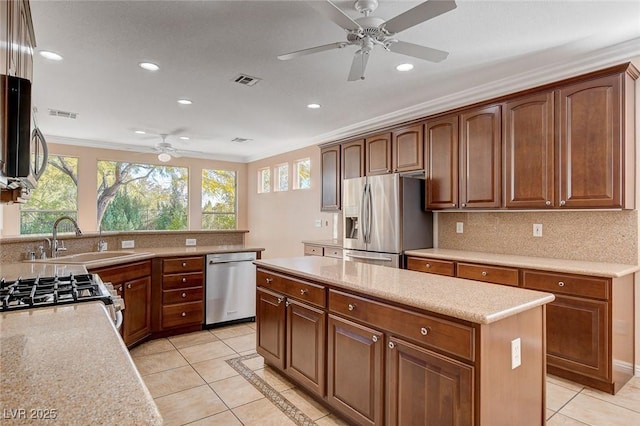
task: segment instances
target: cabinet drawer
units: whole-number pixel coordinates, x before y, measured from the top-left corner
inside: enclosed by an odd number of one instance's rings
[[[262,270],[257,270],[257,285],[267,288],[284,295],[290,297],[321,307],[326,307],[325,287],[320,285],[314,284]]]
[[[339,259],[343,258],[343,250],[340,248],[324,247],[324,256],[326,257],[339,258]]]
[[[163,274],[169,274],[181,272],[203,272],[204,264],[204,256],[198,256],[196,257],[172,258],[163,260]]]
[[[131,263],[124,265],[112,267],[89,269],[89,273],[96,273],[99,275],[103,282],[112,282],[114,285],[151,275],[151,261],[147,260],[141,262]]]
[[[609,296],[609,280],[605,278],[549,273],[523,270],[523,283],[525,288],[575,296],[608,300]]]
[[[334,290],[329,290],[329,308],[330,312],[339,314],[345,317],[361,321],[369,326],[383,329],[426,346],[434,348],[474,361],[474,331],[472,327],[427,315],[409,311],[401,308],[395,307]]]
[[[414,257],[407,257],[407,269],[422,272],[444,275],[453,277],[455,274],[455,262],[451,261],[437,260],[428,258]]]
[[[304,254],[307,255],[323,256],[323,247],[317,246],[305,245],[304,248]]]
[[[203,273],[189,273],[179,274],[163,275],[163,289],[166,290],[174,289],[178,289],[203,286]]]
[[[188,288],[177,290],[162,291],[162,301],[163,305],[197,301],[203,301],[203,287],[195,287],[193,288]]]
[[[185,325],[202,323],[203,319],[203,304],[201,300],[196,302],[192,302],[163,306],[162,309],[162,328],[168,328]]]
[[[457,276],[460,278],[464,278],[474,280],[506,285],[517,286],[519,282],[518,277],[518,269],[512,268],[476,264],[458,263],[457,268]]]

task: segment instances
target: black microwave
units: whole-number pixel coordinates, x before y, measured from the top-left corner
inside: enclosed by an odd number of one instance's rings
[[[5,93],[5,129],[2,133],[2,158],[4,162],[2,172],[9,182],[9,187],[24,187],[30,189],[34,188],[37,181],[44,171],[47,163],[47,147],[43,136],[39,129],[31,130],[31,82],[27,79],[14,76],[2,75],[0,81]]]

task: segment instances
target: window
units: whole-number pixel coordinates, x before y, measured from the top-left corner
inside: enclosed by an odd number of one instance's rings
[[[202,169],[202,221],[201,225],[202,229],[236,229],[236,220],[237,206],[236,199],[237,183],[235,171],[213,170]]]
[[[258,193],[267,193],[271,191],[270,168],[266,167],[258,170]]]
[[[21,206],[20,217],[20,234],[33,234],[50,233],[56,219],[63,215],[67,215],[77,219],[77,181],[78,159],[73,157],[49,156],[47,168],[38,182],[37,188],[32,191],[28,202]]]
[[[294,169],[293,173],[294,175],[293,189],[305,189],[310,188],[311,184],[310,175],[310,159],[308,158],[295,161],[293,165]]]
[[[288,191],[288,163],[277,165],[274,169],[275,178],[274,191]]]
[[[188,168],[113,161],[98,161],[97,165],[98,181],[97,220],[104,230],[175,230],[188,229]]]

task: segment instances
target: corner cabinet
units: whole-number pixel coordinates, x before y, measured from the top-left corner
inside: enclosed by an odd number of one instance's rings
[[[322,177],[321,192],[321,211],[339,211],[341,207],[341,183],[342,179],[340,171],[341,167],[340,155],[341,151],[340,145],[335,145],[321,149],[321,173]]]

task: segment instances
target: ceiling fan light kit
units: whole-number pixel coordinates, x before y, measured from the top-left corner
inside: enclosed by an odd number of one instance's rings
[[[170,154],[165,152],[160,152],[157,157],[159,161],[163,162],[167,162],[171,160],[171,158],[172,158]]]
[[[370,16],[378,7],[378,0],[357,0],[354,4],[354,8],[364,16],[354,20],[329,0],[320,2],[314,1],[308,3],[321,14],[331,20],[347,32],[347,41],[334,43],[296,51],[277,56],[281,60],[287,60],[324,51],[343,48],[350,45],[359,47],[354,56],[347,81],[364,80],[366,67],[369,55],[373,50],[375,46],[379,46],[385,50],[433,62],[440,62],[448,57],[448,52],[395,39],[395,35],[400,32],[450,11],[457,7],[455,0],[428,0],[386,21],[378,17]]]

